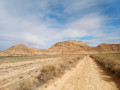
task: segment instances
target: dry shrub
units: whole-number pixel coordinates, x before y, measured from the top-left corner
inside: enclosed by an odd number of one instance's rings
[[[34,90],[34,88],[31,84],[30,81],[24,81],[20,83],[20,86],[18,90]]]
[[[99,63],[101,65],[111,73],[116,75],[116,76],[120,78],[120,61],[119,60],[115,60],[102,57],[103,56],[95,55],[91,55],[90,57],[97,61],[97,63]]]
[[[65,70],[69,69],[77,64],[77,62],[81,59],[83,59],[84,55],[79,55],[81,56],[75,56],[67,57],[62,60],[64,62],[61,62],[56,65],[51,65],[43,66],[41,70],[41,73],[36,77],[28,79],[30,80],[26,79],[22,78],[24,77],[20,77],[21,81],[16,83],[17,84],[12,85],[9,90],[36,90],[36,88],[44,84],[50,80],[55,78],[56,77],[62,76],[64,74]]]
[[[62,70],[58,67],[54,65],[46,65],[48,66],[43,66],[43,67],[39,76],[37,77],[40,82],[40,86],[41,85],[52,79],[53,79],[58,76],[60,75],[61,71]]]
[[[29,79],[24,79],[22,80],[18,83],[15,84],[10,87],[10,90],[36,90],[36,86],[32,79],[30,80],[31,79],[27,80]]]
[[[81,56],[78,57],[74,57],[70,58],[72,57],[68,58],[68,57],[63,59],[63,63],[59,63],[58,65],[51,65],[43,66],[42,70],[41,68],[41,72],[40,75],[36,78],[39,80],[40,84],[41,85],[42,85],[49,81],[50,80],[56,78],[54,77],[58,77],[62,75],[63,73],[64,75],[64,71],[67,69],[69,69],[77,64],[78,60],[82,59],[83,57],[83,55],[81,59]]]
[[[79,57],[74,57],[68,60],[68,65],[70,65],[70,67],[75,67],[77,63],[81,58]]]

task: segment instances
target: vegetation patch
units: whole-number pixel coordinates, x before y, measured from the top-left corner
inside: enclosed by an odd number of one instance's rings
[[[49,81],[50,80],[55,78],[58,77],[62,76],[64,74],[65,70],[72,68],[72,66],[75,66],[79,60],[83,58],[85,56],[78,56],[80,57],[76,56],[78,57],[68,58],[64,58],[62,63],[60,63],[57,65],[48,65],[43,67],[40,74],[37,78],[39,80],[40,84],[41,85],[42,85]]]
[[[119,79],[120,77],[120,54],[116,53],[118,54],[103,54],[91,55],[89,56],[95,60],[107,70],[111,73],[116,75]]]
[[[44,66],[41,71],[40,75],[37,77],[40,82],[40,86],[41,85],[52,79],[53,79],[61,74],[61,70],[60,67],[58,67],[54,65],[46,65],[48,66]]]
[[[56,77],[60,77],[65,73],[65,69],[66,70],[72,69],[71,68],[76,66],[77,62],[82,59],[83,59],[84,55],[64,55],[66,56],[62,56],[62,59],[58,64],[54,65],[52,64],[41,67],[43,68],[40,70],[40,74],[38,76],[32,77],[28,79],[26,79],[22,77],[20,77],[21,81],[16,83],[16,84],[11,85],[8,90],[37,90],[35,89],[50,81],[51,80],[55,79]]]

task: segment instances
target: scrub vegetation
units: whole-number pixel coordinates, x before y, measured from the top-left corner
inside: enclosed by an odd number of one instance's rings
[[[101,54],[89,55],[95,60],[106,69],[111,73],[114,74],[119,78],[120,78],[120,53],[114,53],[110,54]]]

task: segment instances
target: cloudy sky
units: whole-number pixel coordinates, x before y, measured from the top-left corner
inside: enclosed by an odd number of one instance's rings
[[[23,43],[23,44],[41,49],[44,48],[49,48],[53,44],[60,41],[71,40],[77,40],[82,41],[89,44],[91,46],[96,46],[101,43],[120,43],[120,0],[0,0],[0,50],[4,50],[10,47],[19,43]]]

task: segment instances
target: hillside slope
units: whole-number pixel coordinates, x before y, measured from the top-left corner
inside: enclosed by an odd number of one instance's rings
[[[2,51],[1,52],[0,54],[3,55],[32,55],[40,53],[39,52],[39,50],[35,48],[25,46],[24,44],[19,44],[15,46],[13,46],[10,48],[6,50]]]
[[[89,47],[85,42],[85,45],[82,41],[78,41],[72,40],[71,41],[67,41],[59,42],[55,44],[50,48],[49,47],[48,51],[53,53],[56,54],[64,54],[73,53],[71,54],[80,53],[85,53]]]
[[[104,44],[101,44],[96,47],[99,52],[109,52],[107,53],[114,52],[120,52],[120,44],[108,44],[102,43]]]
[[[111,53],[120,52],[120,44],[101,44],[96,47],[91,47],[87,45],[88,44],[81,42],[83,41],[79,41],[71,40],[72,41],[67,41],[59,42],[55,44],[50,48],[49,47],[48,51],[53,53],[56,54],[81,54],[96,53]]]
[[[34,55],[49,54],[85,54],[100,53],[115,53],[120,52],[120,44],[104,44],[104,43],[99,45],[96,47],[91,47],[85,43],[81,42],[83,41],[69,40],[71,41],[65,41],[59,42],[53,45],[51,48],[47,49],[41,49],[41,50],[34,48],[28,47],[22,44],[19,44],[8,49],[0,52],[0,55],[2,56],[19,55]]]

